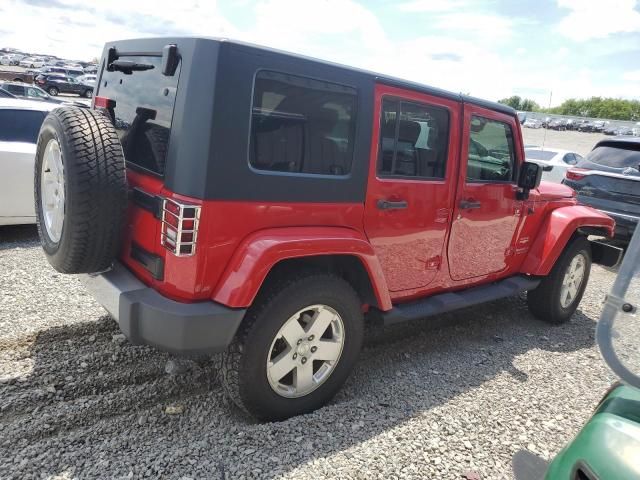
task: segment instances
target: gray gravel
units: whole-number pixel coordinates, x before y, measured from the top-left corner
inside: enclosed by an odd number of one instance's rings
[[[370,332],[356,371],[332,404],[312,414],[273,424],[256,424],[225,401],[216,376],[215,359],[201,362],[175,360],[148,347],[132,347],[74,277],[55,274],[42,256],[33,227],[0,227],[0,477],[5,478],[195,478],[386,479],[463,478],[463,474],[479,473],[482,478],[511,478],[511,456],[523,447],[550,459],[581,428],[612,379],[594,346],[594,325],[614,274],[596,267],[580,310],[568,324],[554,328],[531,318],[522,296],[440,317],[432,322],[418,322]]]

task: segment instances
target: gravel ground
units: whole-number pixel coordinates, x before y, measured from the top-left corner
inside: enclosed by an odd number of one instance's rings
[[[342,391],[330,405],[312,414],[272,424],[257,424],[225,401],[216,374],[215,361],[175,361],[151,348],[131,346],[74,277],[55,274],[42,256],[34,227],[0,227],[0,477],[10,479],[47,478],[189,478],[388,479],[463,478],[511,478],[511,456],[523,447],[550,459],[579,430],[612,380],[594,345],[594,328],[604,293],[609,289],[614,274],[596,267],[579,311],[568,324],[553,327],[532,319],[521,296],[425,321],[370,331],[359,365]]]

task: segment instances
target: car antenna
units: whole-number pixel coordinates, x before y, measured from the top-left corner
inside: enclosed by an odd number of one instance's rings
[[[545,131],[543,137],[542,147],[542,151],[544,151],[545,142],[546,140],[546,135],[548,128],[548,123],[547,126],[545,129]],[[548,108],[549,110],[551,107],[552,91],[550,91],[549,105]]]

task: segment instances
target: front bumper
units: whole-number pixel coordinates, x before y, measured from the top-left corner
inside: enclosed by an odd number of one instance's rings
[[[213,353],[223,351],[232,340],[245,314],[246,309],[234,309],[209,301],[193,303],[182,303],[166,298],[153,289],[146,286],[121,264],[117,261],[113,268],[107,272],[96,275],[81,275],[81,281],[89,291],[117,321],[122,331],[133,344],[147,344],[175,353],[189,354],[202,353]]]

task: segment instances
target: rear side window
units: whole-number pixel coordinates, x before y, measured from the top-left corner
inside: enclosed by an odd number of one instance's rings
[[[474,115],[471,118],[470,129],[469,148],[467,164],[467,181],[493,182],[498,181],[506,183],[515,179],[515,157],[512,127],[506,123]]]
[[[45,113],[38,111],[0,109],[0,141],[36,143],[39,131],[45,117]]]
[[[355,138],[356,92],[354,88],[309,78],[268,71],[261,71],[256,74],[252,111],[249,163],[253,168],[266,171],[326,175],[348,175],[351,170]]]
[[[418,104],[392,99],[384,99],[382,106],[380,132],[380,143],[377,173],[382,176],[416,177],[423,178],[444,178],[447,159],[447,151],[449,131],[449,115],[447,110],[443,108]]]
[[[636,169],[640,169],[640,151],[636,150],[629,150],[621,148],[617,148],[608,146],[599,146],[586,155],[585,159],[593,163],[607,167],[620,168],[626,168],[631,167]]]
[[[524,151],[527,159],[531,159],[543,161],[549,161],[554,158],[557,154],[557,152],[541,150],[528,149]]]

